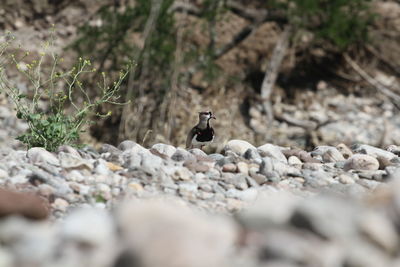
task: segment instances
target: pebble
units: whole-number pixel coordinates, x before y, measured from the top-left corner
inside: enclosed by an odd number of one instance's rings
[[[237,167],[236,165],[232,163],[227,163],[229,164],[224,164],[222,168],[222,171],[225,172],[231,172],[233,173],[237,171]]]
[[[52,204],[50,205],[56,210],[60,210],[58,211],[64,212],[66,211],[69,205],[69,203],[65,200],[61,198],[56,198]]]
[[[379,168],[379,163],[377,159],[371,156],[363,154],[354,154],[354,155],[347,159],[345,163],[344,168],[345,171],[352,170],[378,170]]]
[[[46,163],[58,166],[60,165],[60,160],[52,153],[47,151],[43,148],[38,147],[34,147],[30,149],[29,149],[26,154],[30,162],[34,164]]]
[[[288,163],[286,158],[279,147],[272,144],[265,144],[257,148],[257,150],[261,156],[262,157],[270,157],[287,164]]]
[[[231,140],[227,142],[227,143],[224,147],[225,154],[228,151],[234,152],[236,154],[241,156],[242,155],[249,149],[256,149],[253,145],[246,141],[242,140]]]
[[[248,175],[249,173],[249,167],[247,163],[245,162],[241,162],[243,161],[237,163],[237,168],[238,172],[243,174]]]

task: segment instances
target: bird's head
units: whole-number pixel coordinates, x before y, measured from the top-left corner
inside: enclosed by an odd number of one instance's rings
[[[202,111],[204,112],[199,112],[199,120],[202,121],[209,121],[211,119],[216,119],[216,118],[211,111]]]

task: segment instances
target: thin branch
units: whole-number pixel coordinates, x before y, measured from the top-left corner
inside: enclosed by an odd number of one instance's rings
[[[273,51],[271,59],[265,73],[264,79],[262,83],[261,90],[261,97],[263,101],[263,107],[266,114],[269,122],[273,121],[273,114],[270,97],[278,75],[281,64],[286,53],[289,45],[289,39],[291,32],[290,26],[287,26],[283,31]]]
[[[377,89],[379,91],[388,97],[392,99],[392,101],[399,110],[400,108],[400,96],[392,91],[388,88],[380,83],[375,79],[372,77],[365,71],[353,60],[350,57],[347,53],[344,53],[344,58],[349,65],[366,81],[371,85]]]

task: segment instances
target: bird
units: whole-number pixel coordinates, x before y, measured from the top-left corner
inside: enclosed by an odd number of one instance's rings
[[[186,141],[186,148],[188,149],[195,148],[199,148],[201,149],[206,145],[212,142],[214,138],[215,134],[214,130],[210,125],[210,120],[212,119],[216,119],[216,118],[211,111],[204,111],[202,112],[198,112],[199,120],[198,124],[193,127],[188,134]]]

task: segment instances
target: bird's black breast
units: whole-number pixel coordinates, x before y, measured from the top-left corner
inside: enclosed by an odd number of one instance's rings
[[[205,129],[197,129],[196,134],[196,141],[201,142],[207,142],[212,141],[214,136],[214,132],[213,128],[209,127]]]

